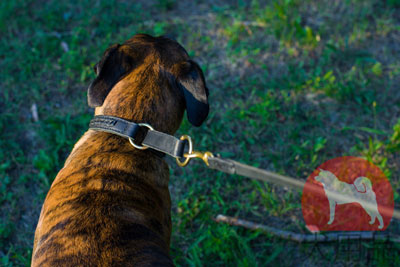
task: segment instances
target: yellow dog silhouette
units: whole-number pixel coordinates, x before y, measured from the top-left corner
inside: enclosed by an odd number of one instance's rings
[[[379,222],[378,228],[382,229],[384,225],[382,217],[378,210],[378,206],[376,200],[376,195],[372,189],[372,185],[370,179],[362,176],[357,178],[352,185],[345,182],[340,181],[334,174],[329,171],[324,170],[320,169],[319,175],[315,177],[315,180],[323,184],[324,190],[329,201],[330,211],[330,219],[327,224],[331,224],[334,220],[336,204],[340,205],[341,204],[353,203],[355,202],[359,203],[371,218],[369,223],[373,224],[377,218]],[[340,194],[346,196],[346,198],[342,200],[332,197],[331,192]],[[364,206],[364,203],[371,203],[373,208]],[[349,201],[349,196],[354,201]]]

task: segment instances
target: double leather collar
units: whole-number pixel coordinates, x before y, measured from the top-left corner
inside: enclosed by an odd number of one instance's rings
[[[180,140],[175,137],[155,130],[151,128],[147,132],[140,146],[138,145],[135,146],[143,149],[150,148],[160,156],[160,151],[163,155],[167,154],[176,158],[182,158],[187,144],[187,140]],[[117,117],[101,115],[97,115],[91,120],[89,125],[89,129],[111,133],[127,138],[133,143],[138,136],[141,128],[148,128],[151,126],[145,126],[141,124],[122,119]]]

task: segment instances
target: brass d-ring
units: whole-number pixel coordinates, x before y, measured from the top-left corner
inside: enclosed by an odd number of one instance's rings
[[[184,135],[180,137],[180,140],[187,140],[189,144],[188,154],[192,154],[193,150],[193,145],[191,137],[187,135]],[[191,159],[191,157],[185,157],[185,159],[182,163],[177,157],[176,160],[177,164],[181,167],[183,167],[187,165]]]
[[[129,137],[129,141],[131,144],[133,146],[138,149],[143,150],[150,148],[147,146],[140,146],[135,144],[133,139]],[[154,128],[150,125],[146,123],[138,123],[139,126],[143,126],[149,128],[149,130],[154,130]]]

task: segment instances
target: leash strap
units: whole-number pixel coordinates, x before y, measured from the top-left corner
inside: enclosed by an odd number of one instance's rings
[[[209,157],[206,163],[209,168],[224,172],[230,174],[235,174],[265,182],[267,182],[283,186],[302,191],[305,185],[304,181],[285,176],[243,164],[239,162],[227,159],[223,159],[218,157]],[[358,202],[370,210],[374,210],[376,207],[376,203],[373,203],[368,200],[355,198],[351,195],[343,194],[339,192],[330,190],[326,188],[323,190],[318,186],[314,184],[308,184],[308,190],[312,192],[316,195],[325,194],[331,196],[329,197],[339,202],[343,201],[346,203]],[[400,213],[398,210],[394,210],[390,207],[381,205],[379,208],[381,214],[385,214],[385,216],[392,216],[393,218],[400,219]]]
[[[304,188],[304,181],[294,179],[289,177],[274,173],[247,165],[241,163],[236,161],[225,159],[218,157],[209,157],[208,160],[209,168],[224,172],[230,174],[235,174],[262,181],[281,185],[290,187],[294,189],[301,190]]]
[[[155,130],[147,124],[141,123],[136,123],[116,117],[110,116],[99,115],[90,120],[89,129],[106,132],[118,135],[129,139],[132,145],[139,149],[145,149],[149,148],[169,155],[176,158],[182,158],[184,153],[187,142],[186,140],[180,140],[175,137]],[[142,142],[142,146],[137,145],[133,142],[137,136],[139,131],[143,127],[149,128]]]

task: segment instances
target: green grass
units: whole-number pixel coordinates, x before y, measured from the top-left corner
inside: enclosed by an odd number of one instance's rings
[[[5,266],[29,266],[34,232],[42,203],[51,183],[74,144],[86,129],[93,112],[86,104],[86,89],[94,75],[92,67],[111,43],[122,42],[136,33],[169,34],[175,37],[204,69],[210,93],[211,112],[202,128],[192,128],[186,119],[176,135],[189,134],[194,138],[196,149],[212,151],[226,157],[276,172],[304,179],[320,164],[326,160],[345,155],[364,157],[378,165],[389,178],[394,189],[396,205],[399,206],[400,142],[400,95],[398,87],[400,80],[400,16],[400,2],[396,0],[342,1],[292,0],[254,1],[180,1],[168,0],[146,1],[101,0],[63,1],[0,1],[0,263]],[[171,253],[177,265],[199,266],[204,265],[291,265],[296,261],[306,266],[330,264],[330,259],[320,259],[316,253],[311,253],[312,246],[300,245],[276,238],[263,233],[217,223],[212,220],[217,214],[235,216],[298,232],[305,232],[300,203],[301,194],[268,184],[252,181],[242,177],[225,175],[205,168],[201,163],[192,163],[184,169],[177,168],[173,160],[169,160],[171,167],[171,192],[173,204],[173,228]],[[394,220],[387,231],[393,234],[400,234],[399,222]],[[38,107],[39,121],[34,123],[31,113],[33,103]],[[337,263],[355,265],[354,260],[338,257]],[[335,249],[332,245],[326,247],[327,252]],[[377,264],[388,264],[384,259]]]

